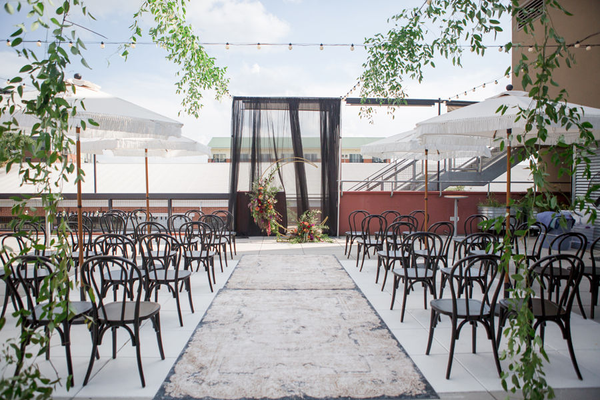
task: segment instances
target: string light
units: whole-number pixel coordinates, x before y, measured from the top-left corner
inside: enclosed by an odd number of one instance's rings
[[[574,47],[578,49],[578,47],[579,49],[581,45],[579,41],[577,41],[574,45]]]
[[[493,82],[497,85],[498,84],[498,80],[496,80]]]
[[[503,51],[503,46],[499,46],[498,51],[501,52]]]
[[[293,46],[292,47],[292,43],[289,43],[288,49],[291,50],[292,50]]]
[[[230,45],[228,41],[225,45],[226,50],[229,50],[230,49]]]
[[[102,42],[100,44],[101,49],[104,49],[105,48],[105,44],[106,43]]]
[[[324,46],[322,42],[319,47],[320,50],[324,50]]]
[[[8,38],[6,41],[6,45],[10,47],[11,46],[11,42]]]
[[[71,41],[69,41],[69,47],[73,47],[73,42]]]
[[[534,49],[533,46],[529,46],[528,48],[528,52],[531,53],[535,50]]]
[[[257,43],[257,49],[260,50],[261,48],[261,44],[259,43],[261,42]]]
[[[588,51],[590,51],[592,48],[593,47],[589,45],[587,46],[586,46],[585,50]]]
[[[131,43],[131,48],[134,49],[136,48],[136,43],[134,42]]]
[[[350,49],[352,51],[356,50],[355,49],[354,44],[351,44]]]
[[[41,47],[42,44],[40,40],[38,40],[36,44],[37,44],[38,47]]]

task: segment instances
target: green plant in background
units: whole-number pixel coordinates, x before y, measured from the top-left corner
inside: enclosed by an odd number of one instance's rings
[[[77,59],[84,67],[89,67],[82,54],[86,46],[77,33],[77,26],[69,21],[74,15],[92,17],[81,0],[59,1],[55,7],[43,0],[9,1],[4,3],[4,13],[23,17],[10,38],[10,45],[23,62],[19,75],[11,79],[0,91],[0,164],[8,171],[17,167],[22,183],[35,185],[37,193],[16,198],[12,213],[16,218],[15,227],[18,231],[24,222],[45,223],[49,226],[57,225],[57,231],[48,244],[54,250],[53,263],[58,269],[40,285],[39,299],[54,298],[44,306],[54,318],[48,333],[23,330],[21,335],[4,344],[1,350],[3,364],[0,382],[0,399],[51,399],[55,385],[60,383],[58,377],[48,378],[41,373],[35,361],[46,349],[55,326],[70,315],[66,295],[73,285],[69,278],[71,248],[66,240],[68,227],[64,221],[56,221],[57,207],[63,182],[68,180],[70,174],[75,173],[77,181],[84,178],[82,171],[75,171],[75,167],[66,155],[72,152],[73,140],[66,136],[73,127],[73,120],[82,104],[70,105],[62,96],[73,88],[67,85],[65,70],[72,68],[73,60]],[[137,22],[143,13],[152,13],[155,25],[150,31],[150,36],[159,44],[167,49],[168,59],[181,66],[176,92],[184,95],[182,105],[186,112],[196,116],[200,107],[203,91],[214,89],[218,98],[226,93],[228,81],[225,77],[225,69],[216,67],[215,60],[208,56],[185,22],[185,1],[150,0],[143,3],[132,24],[133,41],[143,33]],[[45,31],[48,43],[44,49],[30,49],[23,45],[26,34],[37,29]],[[21,112],[39,122],[27,129],[20,127],[15,116]],[[39,352],[32,354],[30,348],[23,354],[19,349],[22,340],[38,345]],[[45,218],[33,215],[36,211],[29,201],[40,199]],[[36,90],[36,96],[23,102],[24,83]],[[94,121],[80,121],[82,130]],[[27,313],[18,313],[17,318],[21,321]],[[0,329],[4,328],[5,318],[0,320]],[[52,313],[56,308],[67,311],[60,313]],[[24,249],[23,254],[32,251],[30,247]],[[65,382],[69,390],[70,380],[66,378]],[[10,271],[5,265],[5,274]],[[20,234],[27,235],[22,229]]]
[[[533,107],[519,110],[518,118],[527,122],[525,135],[511,135],[523,148],[517,158],[529,161],[534,184],[540,193],[532,196],[530,206],[546,206],[558,212],[560,202],[550,190],[544,155],[549,155],[554,163],[560,166],[559,175],[572,174],[573,167],[583,170],[583,178],[590,178],[590,155],[596,143],[590,129],[590,124],[580,122],[580,110],[570,108],[566,102],[567,92],[563,89],[552,95],[550,89],[560,84],[553,80],[553,72],[562,65],[568,67],[575,61],[567,42],[555,28],[548,14],[548,8],[569,15],[557,0],[547,0],[543,2],[542,14],[534,25],[535,17],[521,7],[521,1],[477,0],[428,0],[419,7],[404,10],[389,19],[395,25],[385,34],[378,34],[366,40],[368,56],[361,78],[361,95],[365,101],[367,97],[378,97],[399,105],[406,96],[405,81],[411,79],[421,83],[424,77],[426,68],[435,68],[434,58],[440,56],[452,61],[454,65],[461,66],[465,47],[482,57],[487,49],[485,42],[503,31],[499,21],[503,15],[509,15],[520,24],[535,44],[530,53],[523,52],[513,71],[533,101]],[[544,377],[543,364],[548,361],[540,339],[532,329],[533,315],[527,306],[520,308],[506,330],[508,350],[504,354],[510,361],[509,370],[502,375],[504,389],[513,392],[520,391],[525,399],[552,398],[555,394]],[[517,282],[510,295],[522,300],[524,305],[532,294],[524,284],[525,269],[522,265],[522,255],[512,254],[510,230],[506,230],[502,260],[503,267],[507,269],[512,262],[517,268],[511,279]],[[560,143],[540,152],[539,144],[547,141],[549,126],[553,124],[567,126],[580,133],[579,141],[572,145]],[[585,198],[577,200],[576,208],[587,210],[595,219],[596,213],[588,193]],[[363,107],[361,114],[369,118],[373,113],[372,107]],[[507,42],[501,47],[506,51],[513,49],[513,43]],[[503,217],[490,222],[488,228],[495,224],[501,226]],[[499,145],[503,150],[506,144],[502,138]],[[505,73],[510,74],[512,68],[508,67]],[[500,114],[507,109],[499,109]]]

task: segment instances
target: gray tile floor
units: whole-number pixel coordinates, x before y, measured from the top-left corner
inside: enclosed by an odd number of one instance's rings
[[[119,335],[119,351],[116,359],[110,358],[110,337],[106,339],[100,350],[101,359],[96,361],[92,378],[86,387],[81,386],[87,366],[91,347],[89,334],[84,326],[73,327],[73,358],[75,374],[75,386],[69,391],[63,386],[57,388],[54,397],[58,399],[152,399],[216,294],[224,284],[242,256],[248,254],[332,254],[336,256],[437,392],[443,399],[502,399],[506,397],[495,369],[490,344],[483,330],[478,328],[478,354],[471,354],[471,330],[465,328],[457,346],[451,379],[445,379],[450,333],[449,320],[443,320],[436,329],[431,355],[425,355],[429,324],[430,311],[423,308],[423,295],[421,287],[408,296],[407,311],[404,322],[400,323],[400,302],[390,311],[391,281],[382,292],[380,284],[375,284],[375,259],[367,259],[361,273],[355,266],[355,259],[344,256],[344,239],[338,239],[333,243],[297,244],[279,243],[273,238],[254,237],[237,239],[237,254],[224,271],[217,273],[217,283],[214,294],[210,292],[205,273],[201,272],[193,274],[193,294],[195,313],[191,313],[187,300],[182,301],[184,327],[179,326],[174,299],[165,291],[161,291],[161,320],[166,359],[160,359],[153,330],[147,324],[142,328],[143,363],[147,384],[146,388],[141,387],[138,376],[134,349],[125,333]],[[600,317],[596,316],[596,321],[586,320],[575,314],[573,321],[573,333],[576,354],[584,379],[578,380],[571,364],[565,343],[557,327],[549,326],[547,330],[546,348],[551,362],[545,368],[547,382],[556,389],[557,397],[563,399],[600,399]],[[66,376],[66,365],[58,337],[52,340],[52,358],[46,362],[44,355],[34,360],[46,376]],[[0,334],[1,342],[18,335],[18,328],[10,317]],[[589,308],[589,292],[585,286],[582,291],[587,312]],[[506,368],[507,362],[501,364]]]

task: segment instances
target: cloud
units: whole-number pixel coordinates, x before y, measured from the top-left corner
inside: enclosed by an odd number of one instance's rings
[[[194,28],[198,33],[202,41],[256,42],[270,42],[277,41],[289,33],[290,29],[289,23],[268,12],[260,1],[252,0],[211,0],[207,1],[196,1],[189,4],[187,11],[188,20],[193,24]]]

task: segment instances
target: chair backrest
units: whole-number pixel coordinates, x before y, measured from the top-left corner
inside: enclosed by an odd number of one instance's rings
[[[92,218],[87,215],[82,215],[82,221],[83,225],[87,227],[90,231],[93,231],[94,227],[93,221]],[[78,223],[78,217],[77,213],[73,213],[68,216],[68,218],[67,222],[70,223]]]
[[[95,255],[105,255],[116,256],[128,259],[135,263],[137,256],[137,250],[135,241],[131,237],[120,234],[103,234],[96,237],[92,248]]]
[[[415,227],[414,231],[420,230],[419,229],[419,221],[416,216],[408,215],[401,215],[394,220],[394,222],[407,222],[411,224]]]
[[[149,222],[142,222],[137,225],[135,231],[135,236],[136,240],[143,236],[154,233],[169,233],[167,227],[157,222],[151,221]]]
[[[525,255],[527,263],[531,260],[536,261],[540,259],[544,241],[545,241],[547,233],[547,226],[537,221],[530,226],[526,223],[519,225],[515,230],[515,234],[512,238],[517,253]],[[523,249],[521,252],[521,245]]]
[[[423,210],[412,210],[408,215],[415,217],[418,221],[417,230],[421,231],[425,231],[426,230],[425,223],[425,211]]]
[[[465,235],[467,235],[478,232],[481,232],[482,230],[479,224],[484,221],[488,220],[487,216],[480,214],[473,214],[466,218],[464,225],[464,229]]]
[[[403,249],[404,238],[411,233],[415,231],[415,226],[408,222],[393,222],[387,227],[387,231],[385,236],[385,240],[386,244],[385,249],[388,255],[391,256],[393,252]]]
[[[385,210],[387,211],[383,211],[381,214],[386,220],[388,226],[393,223],[395,219],[401,215],[398,211],[392,210]]]
[[[597,269],[598,266],[597,263],[600,262],[600,237],[593,241],[590,247],[590,255],[592,268],[591,269],[591,274],[592,276],[596,276],[600,275],[600,270]]]
[[[15,311],[28,311],[30,320],[36,325],[40,319],[45,318],[45,314],[50,310],[45,307],[35,309],[37,305],[41,303],[38,299],[43,280],[55,273],[56,268],[51,259],[38,255],[16,256],[11,262],[7,264],[10,272],[5,281],[8,286],[11,293],[16,294],[12,296],[15,306]],[[50,303],[54,301],[55,297],[55,293],[51,290],[47,290],[43,295],[43,303]],[[68,299],[68,294],[63,298]]]
[[[207,214],[200,217],[200,222],[203,222],[209,225],[214,235],[218,236],[224,236],[226,231],[226,222],[220,217],[216,215],[211,214]]]
[[[168,232],[172,235],[179,233],[179,228],[184,224],[187,222],[191,222],[193,220],[188,216],[184,214],[174,214],[170,216],[169,216],[167,220],[167,226]]]
[[[482,232],[478,232],[467,235],[459,244],[456,251],[457,259],[463,258],[471,255],[473,251],[484,251],[493,252],[495,249],[498,243],[496,235],[490,233]]]
[[[449,251],[450,245],[452,241],[452,237],[454,236],[454,226],[451,222],[445,221],[441,221],[433,224],[429,226],[428,232],[434,233],[442,237],[444,243],[443,244],[440,255],[447,258]]]
[[[529,267],[527,284],[533,288],[538,298],[554,302],[560,307],[564,309],[566,313],[570,313],[577,290],[582,277],[585,266],[581,258],[571,254],[551,254],[537,261]],[[545,302],[540,302],[542,316],[546,315],[547,311]],[[560,280],[560,285],[555,284]]]
[[[192,222],[187,222],[182,225],[179,230],[179,238],[183,251],[188,254],[192,251],[201,251],[199,252],[210,251],[213,247],[215,237],[209,225],[200,221],[190,221]]]
[[[80,247],[83,249],[84,255],[88,253],[93,243],[92,238],[92,231],[89,225],[82,224],[82,232],[83,236],[82,241],[82,246],[80,246],[78,231],[79,226],[77,222],[69,221],[68,224],[69,232],[68,230],[67,238],[72,248],[72,251],[80,251]]]
[[[126,216],[124,217],[122,212],[115,212],[111,211],[104,214],[100,217],[100,221],[101,229],[102,233],[106,234],[113,233],[126,235],[127,223]]]
[[[414,273],[414,278],[424,278],[432,275],[429,271],[433,271],[433,275],[437,271],[439,260],[439,255],[443,246],[443,240],[439,235],[429,232],[416,232],[407,236],[403,241],[404,251],[409,255],[404,259],[403,266],[405,269],[412,268]]]
[[[43,223],[39,222],[33,222],[25,221],[15,226],[14,231],[22,240],[25,249],[28,253],[32,251],[39,255],[44,255],[47,243],[46,231]]]
[[[374,240],[379,243],[383,244],[384,239],[384,235],[381,233],[387,231],[387,222],[385,218],[381,215],[377,214],[370,214],[363,219],[361,225],[361,235],[365,241],[370,241],[372,244]]]
[[[151,212],[144,208],[138,208],[131,211],[127,213],[127,219],[126,217],[127,225],[127,229],[131,231],[137,232],[137,228],[141,223],[153,221],[153,217]]]
[[[577,232],[566,232],[559,235],[551,241],[550,245],[548,250],[549,254],[561,254],[566,251],[570,251],[575,250],[575,255],[580,258],[583,258],[587,249],[587,238],[584,234]]]
[[[158,269],[168,269],[173,268],[177,270],[179,265],[180,257],[180,242],[174,237],[164,233],[154,233],[142,236],[138,239],[139,245],[139,253],[141,254],[144,267],[147,271],[152,271]]]
[[[199,209],[189,209],[191,210],[187,210],[184,214],[185,215],[191,219],[193,221],[197,221],[199,220],[201,216],[205,215],[203,211]]]
[[[110,255],[102,255],[92,257],[85,261],[82,267],[82,274],[84,285],[87,290],[91,290],[94,294],[94,304],[99,315],[109,315],[113,318],[117,318],[123,323],[127,321],[139,322],[140,310],[140,302],[142,301],[144,282],[144,275],[134,262],[126,258]],[[124,290],[117,292],[113,292],[116,297],[119,292],[120,298],[115,299],[105,299],[105,295],[110,292],[105,288],[120,285]],[[118,312],[109,312],[106,305],[110,303],[120,304]],[[132,314],[130,306],[133,302],[135,305]],[[120,280],[114,280],[113,276],[120,276]],[[115,308],[114,304],[110,306]]]
[[[212,213],[212,214],[217,216],[221,218],[225,223],[225,227],[226,231],[233,231],[233,222],[234,222],[233,218],[233,214],[227,210],[217,210]]]
[[[365,210],[355,210],[350,213],[348,218],[349,226],[349,231],[352,232],[360,232],[362,224],[362,220],[363,221],[365,217],[369,215],[369,212]]]
[[[22,253],[25,246],[20,236],[13,233],[5,233],[0,235],[0,276],[4,275],[4,271],[3,267],[10,262],[13,258],[18,256]]]
[[[504,268],[500,268],[501,256],[485,254],[486,255],[471,255],[460,259],[454,263],[447,280],[451,290],[453,313],[457,314],[459,300],[466,309],[460,312],[469,315],[482,315],[493,313],[500,293],[504,286],[504,280],[505,272]],[[466,297],[480,299],[482,303],[476,302],[464,301]],[[472,307],[478,307],[473,310]]]

